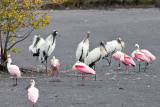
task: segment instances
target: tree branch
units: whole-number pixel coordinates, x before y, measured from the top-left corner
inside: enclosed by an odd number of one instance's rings
[[[22,39],[18,41],[15,42],[14,44],[12,44],[7,50],[7,51],[10,50],[13,46],[22,41],[25,40],[28,37],[29,37],[33,30],[34,30],[34,28],[29,33],[28,32],[25,34],[26,36]],[[28,33],[28,34],[27,34]]]

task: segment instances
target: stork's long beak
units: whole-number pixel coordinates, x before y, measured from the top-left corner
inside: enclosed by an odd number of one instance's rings
[[[24,89],[27,90],[31,87],[31,84],[30,84]]]

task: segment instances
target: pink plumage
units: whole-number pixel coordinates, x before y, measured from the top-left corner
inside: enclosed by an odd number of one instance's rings
[[[153,60],[157,59],[156,58],[152,53],[145,49],[141,49],[140,51],[146,56],[151,59]]]
[[[52,73],[54,76],[54,72],[57,71],[57,78],[59,78],[59,72],[60,62],[57,58],[56,60],[54,55],[53,58],[50,62]]]
[[[135,67],[136,65],[132,58],[130,56],[123,54],[125,55],[121,56],[120,60],[126,67],[126,71],[128,75],[128,73],[127,66],[131,66]]]
[[[84,77],[85,75],[90,74],[94,74],[95,76],[96,72],[94,70],[87,65],[83,63],[78,61],[79,62],[76,62],[74,66],[73,65],[72,69],[77,71],[78,73],[82,74],[82,85],[85,85],[83,83]]]
[[[137,61],[142,61],[149,62],[151,60],[142,53],[140,52],[135,52],[134,55],[135,55],[135,59],[139,60]]]
[[[36,103],[39,97],[39,91],[35,86],[35,82],[32,78],[30,85],[26,88],[28,91],[27,90],[28,98],[32,103],[33,101],[33,107],[35,107],[35,103]]]
[[[124,53],[120,51],[117,51],[117,52],[112,55],[112,56],[115,60],[119,62],[119,66],[118,69],[120,69],[120,59],[122,55],[123,57]]]
[[[21,73],[18,66],[16,65],[11,65],[11,61],[12,62],[11,58],[8,58],[7,61],[8,61],[7,66],[8,71],[12,77],[13,76],[16,77],[16,84],[12,85],[14,86],[17,85],[17,77],[20,77],[21,75]]]

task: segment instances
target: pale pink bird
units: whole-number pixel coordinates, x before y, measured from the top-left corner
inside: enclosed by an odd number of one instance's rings
[[[138,44],[135,44],[135,47],[138,48],[134,51],[133,51],[132,55],[131,53],[132,58],[136,59],[139,63],[139,72],[140,70],[140,63],[141,61],[145,61],[147,64],[150,60],[150,58],[146,57],[145,54],[140,51],[139,46]]]
[[[57,58],[56,60],[54,55],[53,58],[50,62],[52,74],[54,75],[54,72],[57,71],[57,76],[56,76],[58,80],[59,78],[59,72],[60,62]]]
[[[96,72],[94,70],[87,65],[83,63],[78,61],[79,62],[77,62],[73,65],[72,69],[77,71],[78,73],[82,74],[82,85],[84,85],[84,76],[88,75],[89,74],[94,74],[95,76]]]
[[[112,55],[112,56],[115,60],[119,62],[119,66],[118,69],[120,69],[120,59],[122,55],[123,57],[124,53],[120,51],[117,51],[117,52]]]
[[[141,49],[139,48],[142,53],[147,57],[152,60],[155,60],[156,58],[152,53],[145,49]],[[146,68],[149,63],[145,63],[145,68]],[[139,46],[139,45],[138,44],[138,46]]]
[[[17,82],[17,77],[21,77],[21,73],[18,66],[16,65],[11,65],[12,60],[10,59],[12,58],[8,58],[7,60],[8,64],[7,62],[8,73],[9,72],[12,77],[13,75],[13,80],[14,82],[14,77],[16,77],[16,84],[15,84],[12,86],[18,85]]]
[[[39,97],[39,91],[35,86],[35,82],[32,78],[30,84],[27,88],[26,86],[26,90],[28,90],[27,95],[28,93],[28,98],[32,103],[33,101],[33,107],[35,107],[35,105]]]
[[[129,56],[125,54],[123,54],[120,59],[120,60],[126,67],[126,71],[128,75],[128,73],[127,66],[131,66],[135,67],[136,65],[132,58]]]

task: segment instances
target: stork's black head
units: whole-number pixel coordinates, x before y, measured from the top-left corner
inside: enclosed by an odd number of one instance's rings
[[[104,41],[101,41],[100,44],[100,46],[105,46]]]
[[[55,29],[52,33],[53,36],[57,36],[58,34],[58,33]]]
[[[117,39],[118,43],[121,43],[121,38],[119,38]]]
[[[87,39],[89,37],[90,33],[88,30],[87,35]]]

